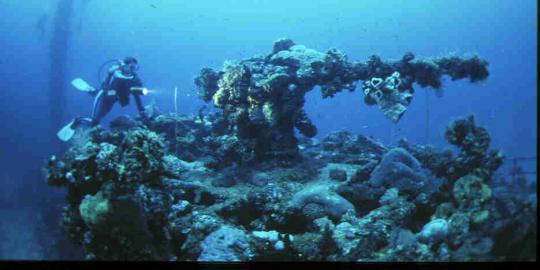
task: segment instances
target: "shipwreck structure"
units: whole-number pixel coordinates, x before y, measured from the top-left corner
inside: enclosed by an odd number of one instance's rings
[[[201,98],[222,110],[228,124],[238,138],[249,142],[257,158],[262,159],[272,156],[281,158],[294,157],[297,151],[297,140],[294,135],[294,128],[298,129],[303,136],[312,137],[317,134],[317,129],[308,117],[303,109],[305,94],[319,85],[323,98],[331,97],[343,90],[355,91],[357,82],[362,80],[361,89],[365,95],[364,102],[369,105],[377,105],[391,121],[398,122],[407,109],[412,100],[414,92],[413,84],[417,83],[421,87],[431,87],[438,90],[441,86],[441,76],[448,75],[453,80],[469,78],[470,82],[482,81],[488,77],[487,61],[475,56],[466,58],[456,56],[422,59],[416,59],[412,53],[406,53],[400,60],[384,61],[375,54],[365,61],[350,62],[345,53],[337,49],[330,49],[326,52],[320,52],[295,43],[289,39],[280,39],[274,43],[272,52],[265,56],[251,58],[235,62],[226,62],[221,70],[203,68],[195,81]]]
[[[213,102],[223,112],[186,116],[149,110],[150,123],[124,116],[113,120],[108,131],[97,126],[73,141],[73,145],[61,156],[51,156],[44,167],[47,183],[67,190],[61,225],[72,240],[83,247],[87,260],[239,261],[465,261],[536,260],[536,188],[516,184],[496,174],[504,159],[504,153],[490,147],[491,139],[487,129],[478,125],[473,115],[455,119],[446,128],[444,137],[455,149],[442,151],[426,145],[413,145],[402,139],[397,147],[385,145],[374,138],[341,130],[331,133],[320,141],[295,139],[294,127],[310,138],[318,132],[302,110],[305,92],[320,84],[324,97],[330,97],[344,89],[353,91],[355,82],[361,80],[366,103],[376,105],[393,121],[398,121],[412,99],[414,81],[423,87],[439,88],[441,76],[447,74],[453,79],[468,78],[473,82],[487,78],[486,62],[476,57],[466,58],[452,57],[418,60],[408,53],[401,60],[384,62],[374,55],[366,62],[349,63],[344,54],[334,49],[322,53],[293,44],[291,40],[279,40],[270,55],[228,64],[219,72],[205,67],[196,80],[202,99]],[[297,155],[303,158],[291,159],[285,167],[274,157],[293,157]]]

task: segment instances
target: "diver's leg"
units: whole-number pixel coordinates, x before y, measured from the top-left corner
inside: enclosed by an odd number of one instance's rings
[[[102,118],[111,110],[113,105],[114,105],[115,99],[111,97],[107,97],[103,90],[100,90],[97,94],[94,100],[92,112],[92,117],[79,117],[74,120],[71,126],[72,128],[76,128],[80,126],[92,127],[98,125]]]
[[[99,90],[96,90],[92,91],[88,91],[87,93],[94,98],[96,98],[96,96],[100,93],[98,92],[102,92]]]
[[[96,102],[95,100],[92,116],[92,121],[91,125],[94,126],[98,125],[102,119],[104,117],[110,112],[113,106],[116,101],[116,97],[114,96],[107,96],[104,92],[106,91],[101,91],[96,97]]]
[[[92,118],[86,117],[79,117],[74,119],[67,125],[60,130],[57,134],[58,138],[63,141],[68,141],[72,138],[75,133],[75,129],[80,126],[91,127],[98,125],[101,119],[109,112],[116,101],[116,96],[106,96],[103,92],[105,91],[100,91],[96,96],[93,107]]]
[[[93,119],[88,117],[79,117],[74,120],[72,125],[70,126],[73,128],[74,128],[78,127],[82,125],[82,126],[86,126],[91,127],[92,125]]]

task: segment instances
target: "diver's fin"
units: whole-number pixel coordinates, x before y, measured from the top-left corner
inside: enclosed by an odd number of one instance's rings
[[[75,132],[75,129],[72,128],[72,126],[75,120],[73,120],[65,126],[57,133],[57,137],[61,140],[65,142],[69,141],[73,136]]]
[[[84,80],[80,78],[76,78],[71,82],[74,87],[81,91],[87,92],[91,92],[96,90]]]

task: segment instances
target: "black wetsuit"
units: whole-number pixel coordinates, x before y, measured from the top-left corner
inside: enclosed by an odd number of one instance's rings
[[[144,108],[141,99],[142,91],[131,91],[131,87],[142,87],[142,83],[139,77],[135,74],[128,77],[122,74],[118,68],[112,68],[108,73],[107,78],[102,82],[101,89],[91,94],[94,96],[94,104],[91,118],[80,118],[76,119],[75,124],[76,126],[80,124],[92,126],[98,125],[103,118],[105,116],[109,113],[116,101],[118,101],[123,108],[129,104],[129,95],[133,94],[137,108],[140,114],[144,114]]]

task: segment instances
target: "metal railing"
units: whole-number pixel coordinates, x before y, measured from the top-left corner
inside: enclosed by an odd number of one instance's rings
[[[512,158],[507,158],[507,160],[512,162],[511,163],[509,173],[512,178],[512,180],[515,180],[516,176],[521,175],[537,175],[537,171],[523,171],[523,170],[519,163],[525,162],[528,161],[536,161],[538,157],[514,157]]]

